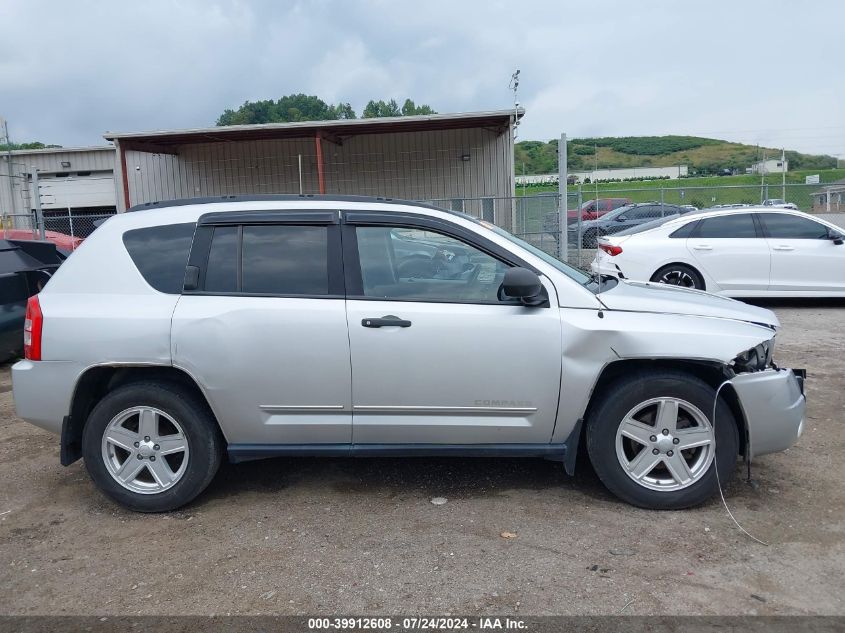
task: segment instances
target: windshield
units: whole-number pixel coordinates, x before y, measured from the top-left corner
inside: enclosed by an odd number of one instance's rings
[[[572,266],[565,263],[534,246],[529,243],[494,225],[485,221],[481,221],[482,225],[515,244],[528,251],[578,283],[586,287],[592,281],[593,277]]]
[[[626,205],[608,212],[600,217],[601,220],[606,220],[613,219],[623,214],[634,207],[636,205]]]

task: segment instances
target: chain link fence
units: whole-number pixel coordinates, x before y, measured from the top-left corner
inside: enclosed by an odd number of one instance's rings
[[[495,224],[536,247],[577,267],[587,269],[595,254],[595,240],[588,234],[595,226],[591,220],[604,215],[610,207],[636,203],[652,203],[669,207],[705,208],[734,205],[758,205],[770,201],[779,204],[786,203],[802,211],[815,214],[841,226],[845,226],[845,183],[818,184],[693,186],[685,187],[681,179],[672,187],[650,183],[613,187],[604,182],[596,188],[590,185],[569,186],[566,201],[567,253],[561,253],[560,235],[561,207],[559,193],[551,192],[520,196],[430,199],[424,201],[446,209],[463,212]],[[97,228],[101,221],[114,214],[100,209],[50,210],[43,210],[44,237],[69,250],[74,249]],[[33,213],[0,214],[0,239],[42,239],[41,226]],[[601,234],[612,234],[617,227],[610,223]]]
[[[566,255],[560,252],[560,194],[553,192],[502,198],[461,198],[426,200],[436,206],[466,213],[494,223],[538,248],[579,268],[587,269],[595,254],[594,219],[600,218],[612,208],[635,203],[651,203],[660,208],[665,206],[665,216],[674,213],[679,206],[687,210],[740,205],[785,205],[826,219],[840,226],[845,226],[845,183],[818,184],[690,186],[684,187],[681,180],[677,186],[657,186],[652,183],[643,183],[637,186],[610,187],[604,182],[597,189],[588,185],[568,187],[566,210],[568,234]],[[628,228],[628,224],[614,224],[609,221],[597,234],[612,234],[617,229]]]
[[[54,243],[64,250],[73,250],[96,229],[99,224],[114,214],[100,211],[89,212],[78,210],[50,210],[43,212],[43,226],[39,223],[35,212],[30,213],[6,214],[0,215],[0,239],[37,240],[45,239]]]

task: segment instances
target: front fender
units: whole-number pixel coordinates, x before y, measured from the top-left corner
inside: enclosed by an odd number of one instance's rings
[[[561,315],[563,349],[561,394],[557,419],[552,442],[563,442],[584,416],[600,376],[607,365],[622,360],[658,361],[663,360],[686,361],[698,361],[726,367],[738,354],[774,337],[772,328],[731,319],[670,314],[570,309],[562,308]]]

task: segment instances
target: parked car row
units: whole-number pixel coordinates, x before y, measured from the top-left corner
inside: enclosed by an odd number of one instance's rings
[[[567,210],[567,225],[571,225],[577,223],[580,215],[582,221],[588,221],[597,219],[614,210],[632,203],[629,198],[601,198],[584,201],[579,208]],[[544,217],[544,224],[543,231],[552,235],[557,242],[559,236],[560,228],[560,221],[558,212],[549,212]]]
[[[596,274],[675,285],[736,297],[772,296],[783,297],[845,297],[845,238],[843,229],[818,217],[771,206],[725,208],[706,210],[652,223],[599,238],[599,249],[590,267]]]
[[[600,237],[617,233],[661,218],[676,217],[686,213],[695,208],[652,202],[625,205],[605,214],[600,218],[581,223],[579,236],[579,226],[575,224],[568,225],[568,244],[573,245],[579,245],[583,248],[596,248]]]

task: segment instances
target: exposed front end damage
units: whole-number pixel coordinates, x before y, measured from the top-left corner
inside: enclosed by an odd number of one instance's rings
[[[773,361],[775,338],[773,337],[737,355],[726,369],[731,378],[728,382],[733,388],[744,419],[746,432],[745,457],[749,462],[754,457],[787,449],[795,443],[803,431],[805,408],[804,384],[805,371],[780,368]]]
[[[778,369],[772,367],[763,370],[739,374],[733,377],[729,382],[735,391],[745,419],[747,434],[746,457],[750,458],[787,449],[795,443],[803,431],[805,411],[805,397],[803,393],[803,378],[790,369]]]
[[[803,430],[805,407],[803,388],[804,371],[778,368],[772,360],[778,323],[774,314],[762,309],[717,299],[708,305],[706,293],[666,294],[681,299],[690,298],[691,310],[701,314],[684,314],[679,302],[673,305],[639,302],[626,305],[619,301],[615,308],[597,312],[564,309],[562,315],[564,368],[561,403],[554,435],[556,441],[564,441],[576,427],[577,420],[586,419],[592,395],[616,378],[630,372],[657,366],[685,369],[710,383],[714,389],[722,385],[721,397],[728,399],[740,427],[741,452],[750,463],[751,458],[786,449],[795,443]]]

